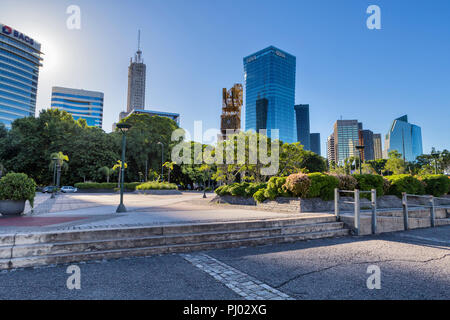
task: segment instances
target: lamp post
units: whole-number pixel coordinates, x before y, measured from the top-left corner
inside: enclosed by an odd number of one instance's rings
[[[364,150],[365,146],[363,145],[358,145],[354,147],[359,151],[359,166],[360,174],[362,174],[362,151]]]
[[[433,157],[435,161],[435,174],[437,174],[437,161],[440,154],[438,152],[434,151],[431,154],[432,158]]]
[[[56,185],[56,168],[58,159],[56,158],[52,158],[52,159],[54,163],[54,167],[53,182],[53,187],[57,186]],[[55,190],[56,189],[52,188],[52,193],[51,197],[52,199],[55,198]]]
[[[161,182],[163,182],[163,178],[164,164],[163,165],[164,161],[163,159],[164,157],[164,144],[161,142],[156,143],[159,145],[161,145],[162,149],[161,154]]]
[[[127,211],[123,203],[124,181],[124,171],[125,161],[126,139],[126,133],[131,126],[128,124],[123,123],[119,123],[118,125],[117,123],[117,128],[119,128],[122,134],[122,152],[121,165],[120,192],[120,203],[116,211],[118,213],[125,212]]]

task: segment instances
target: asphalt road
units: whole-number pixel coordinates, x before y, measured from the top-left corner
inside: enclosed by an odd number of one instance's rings
[[[450,226],[431,229],[422,229],[376,236],[316,240],[279,245],[209,251],[205,254],[258,280],[296,299],[450,299]],[[68,265],[24,269],[0,272],[0,299],[204,299],[220,300],[225,299],[242,299],[238,294],[197,267],[185,260],[181,254],[92,262],[77,264],[81,272],[81,289],[68,290],[66,283],[69,276],[66,272]],[[371,265],[379,266],[381,273],[381,289],[368,290],[366,281],[369,276],[366,269]]]

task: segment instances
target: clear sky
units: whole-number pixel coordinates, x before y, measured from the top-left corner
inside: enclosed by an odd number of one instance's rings
[[[143,57],[147,67],[146,109],[181,113],[181,126],[192,132],[194,120],[203,120],[204,129],[218,128],[221,109],[221,89],[243,81],[243,57],[271,45],[277,46],[297,57],[296,104],[310,104],[311,132],[321,132],[322,155],[326,155],[325,142],[336,119],[357,119],[376,133],[386,134],[393,119],[407,113],[411,122],[422,127],[424,152],[428,153],[433,146],[441,150],[450,146],[450,0],[391,0],[387,1],[375,0],[269,0],[129,0],[125,1],[111,0],[1,0],[0,21],[34,38],[41,43],[44,54],[44,65],[40,73],[37,106],[38,110],[49,108],[52,85],[105,92],[103,129],[110,133],[112,123],[118,120],[118,115],[126,106],[128,64],[137,49],[137,30],[141,28]],[[73,3],[81,8],[81,30],[68,30],[66,8]],[[369,30],[366,26],[368,5],[378,5],[381,9],[381,30]]]

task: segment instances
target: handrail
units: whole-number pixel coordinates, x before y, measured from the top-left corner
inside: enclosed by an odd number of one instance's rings
[[[360,191],[358,188],[352,191],[348,190],[340,190],[337,188],[335,188],[335,215],[337,219],[340,219],[340,211],[339,204],[341,203],[354,204],[354,226],[355,234],[358,235],[360,234],[360,193],[370,193],[371,195],[372,218],[371,224],[372,234],[376,234],[377,223],[376,218],[377,220],[377,208],[376,193],[376,189],[372,189],[371,191]],[[354,201],[340,201],[340,193],[354,193]]]
[[[442,200],[450,200],[450,199],[444,198],[435,197],[431,195],[420,195],[408,194],[405,192],[403,192],[402,195],[403,219],[404,217],[404,230],[408,230],[409,229],[408,218],[408,213],[409,209],[408,208],[409,206],[418,207],[422,207],[429,208],[430,210],[430,225],[431,227],[435,227],[435,209],[438,208],[445,207],[443,206],[436,206],[435,203],[435,199]],[[418,205],[414,204],[412,205],[408,205],[408,197],[416,197],[425,198],[429,199],[428,204]]]

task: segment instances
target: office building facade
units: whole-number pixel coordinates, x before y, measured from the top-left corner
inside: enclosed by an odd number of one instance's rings
[[[245,89],[245,105],[246,109],[245,120],[245,130],[252,130],[257,131],[257,122],[258,116],[256,104],[258,100],[264,98],[268,100],[267,110],[266,127],[268,135],[271,136],[271,129],[279,129],[279,138],[284,142],[292,143],[296,141],[294,105],[295,105],[295,87],[296,65],[296,57],[275,47],[271,46],[248,56],[243,59],[244,67]],[[264,108],[260,108],[259,110],[264,110]]]
[[[333,132],[327,139],[327,155],[328,165],[331,166],[331,165],[336,163],[335,145],[334,134]]]
[[[374,159],[376,160],[381,159],[383,158],[382,147],[382,143],[381,134],[375,134],[373,135],[374,153]]]
[[[408,122],[408,117],[409,116],[405,115],[401,117],[394,120],[389,131],[386,136],[385,145],[385,157],[387,157],[390,151],[397,150],[401,154],[403,159],[407,161],[415,161],[417,157],[423,154],[422,141],[422,136],[421,129],[419,126],[412,124]]]
[[[104,98],[104,94],[100,92],[74,89],[61,87],[52,87],[51,109],[58,109],[66,111],[71,114],[74,120],[85,119],[88,126],[90,126],[102,128],[103,112]]]
[[[303,105],[294,105],[295,113],[296,128],[297,136],[297,140],[303,145],[305,150],[309,150],[313,151],[311,148],[310,120],[309,113],[309,107],[308,103]],[[320,143],[319,146],[320,148]]]
[[[358,156],[358,153],[356,151],[356,147],[359,142],[359,130],[361,126],[357,120],[337,120],[334,125],[334,140],[335,162],[340,165],[343,165],[346,159],[350,157]]]
[[[365,161],[375,160],[374,151],[374,135],[372,131],[370,130],[364,129],[366,130],[360,130],[359,133],[359,144],[364,147],[364,148],[361,153],[362,159],[360,160]]]
[[[33,39],[14,29],[6,25],[0,24],[0,123],[4,124],[6,128],[10,129],[13,121],[20,118],[31,116],[35,116],[39,69],[42,65],[41,51],[41,45]]]
[[[129,113],[137,109],[145,109],[145,102],[146,94],[145,90],[146,86],[146,66],[144,63],[142,56],[142,52],[140,49],[140,34],[139,39],[138,49],[135,55],[134,60],[130,58],[130,63],[128,71],[128,84],[127,107],[127,112]]]
[[[319,155],[321,155],[321,148],[320,137],[320,133],[311,133],[310,136],[310,151],[311,151]]]

